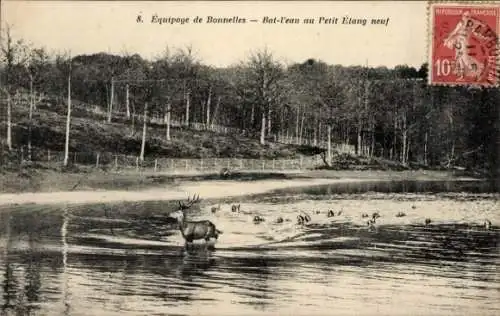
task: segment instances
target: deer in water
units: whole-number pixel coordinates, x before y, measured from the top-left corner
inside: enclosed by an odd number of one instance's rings
[[[193,243],[194,240],[199,240],[203,239],[208,243],[211,238],[219,239],[217,238],[223,231],[218,230],[214,224],[210,220],[192,221],[186,221],[186,210],[190,209],[193,204],[200,202],[199,196],[195,196],[190,200],[188,196],[188,200],[187,205],[179,200],[179,209],[175,212],[168,216],[177,219],[179,229],[185,241],[185,248],[187,249],[189,245]]]
[[[311,219],[309,215],[305,213],[303,214],[299,214],[297,217],[297,221],[299,225],[302,225],[310,221],[311,221]]]
[[[211,212],[214,213],[215,213],[220,210],[220,205],[219,203],[217,207],[215,207],[215,206],[211,208]]]

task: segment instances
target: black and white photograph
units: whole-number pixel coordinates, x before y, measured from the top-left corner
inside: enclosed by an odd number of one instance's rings
[[[500,1],[78,1],[6,0],[0,6],[0,315],[79,315],[100,316],[204,315],[211,316],[293,315],[500,316]]]

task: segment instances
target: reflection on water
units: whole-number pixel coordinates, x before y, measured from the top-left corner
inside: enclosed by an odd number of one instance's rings
[[[382,181],[348,182],[326,185],[315,186],[307,188],[302,188],[282,189],[273,191],[274,194],[281,193],[302,193],[315,195],[334,194],[355,194],[367,192],[396,193],[423,193],[432,194],[445,192],[450,193],[464,192],[473,193],[493,193],[497,192],[494,182],[488,181],[445,181],[441,180],[431,181],[420,181],[412,180],[398,181],[392,180],[390,181]]]
[[[49,207],[34,205],[0,208],[0,254],[1,310],[4,315],[30,314],[77,315],[181,315],[202,314],[217,315],[288,314],[417,315],[498,315],[500,311],[498,296],[500,292],[498,266],[500,237],[496,219],[498,199],[461,202],[448,201],[423,202],[414,209],[409,208],[406,222],[394,222],[394,210],[406,207],[402,201],[385,202],[376,230],[369,230],[360,219],[360,214],[378,201],[313,201],[309,199],[283,204],[250,203],[242,204],[242,214],[230,213],[230,205],[224,205],[220,213],[213,215],[207,202],[189,214],[193,218],[211,218],[224,232],[214,251],[209,251],[201,244],[188,253],[183,252],[181,235],[164,216],[175,207],[171,202],[151,202]],[[327,209],[333,206],[343,207],[343,215],[333,219],[326,218],[323,214],[313,214],[311,224],[299,226],[292,221],[276,225],[272,219],[278,215],[293,219],[297,212],[310,206]],[[432,226],[423,224],[420,216],[443,215],[468,219],[471,211],[493,219],[493,227],[488,230],[478,221],[435,222]],[[251,220],[254,214],[263,215],[268,221],[255,226]],[[323,195],[325,188],[304,190],[306,195]]]

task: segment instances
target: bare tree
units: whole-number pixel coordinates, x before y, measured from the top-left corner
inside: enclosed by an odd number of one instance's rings
[[[261,118],[261,128],[260,143],[265,145],[266,121],[271,119],[270,113],[270,108],[278,96],[277,92],[279,84],[279,79],[282,78],[283,72],[282,65],[275,60],[272,54],[266,49],[252,53],[246,66],[248,69],[247,84],[254,95],[254,99],[259,103]],[[268,129],[272,124],[268,122]]]
[[[7,99],[7,134],[6,141],[8,149],[12,151],[12,99],[11,94],[12,78],[12,74],[13,68],[16,63],[18,57],[19,49],[22,43],[22,40],[15,41],[12,35],[11,25],[6,25],[0,41],[1,45],[2,58],[2,62],[5,63],[5,77],[4,83],[1,87],[2,91],[5,95]]]

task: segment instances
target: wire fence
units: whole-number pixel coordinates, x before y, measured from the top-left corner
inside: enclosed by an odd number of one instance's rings
[[[97,169],[103,169],[121,171],[144,171],[181,173],[184,172],[218,172],[224,168],[234,171],[277,171],[310,169],[322,165],[323,161],[319,155],[313,156],[304,156],[294,159],[253,159],[231,158],[202,158],[190,159],[168,158],[146,158],[142,161],[139,156],[117,154],[106,152],[68,152],[68,165],[81,165],[93,167]],[[30,161],[44,163],[51,165],[63,165],[65,157],[64,152],[46,149],[32,148],[30,153],[27,147],[23,146],[9,152],[9,159],[21,163]]]
[[[201,122],[189,122],[189,124],[182,120],[170,119],[170,126],[176,128],[186,128],[198,131],[210,131],[225,135],[233,135],[237,134],[246,137],[259,137],[260,134],[247,130],[212,123],[208,124]],[[286,144],[303,145],[316,146],[320,148],[326,149],[328,145],[327,141],[315,139],[316,140],[305,137],[301,138],[297,137],[286,137],[282,135],[272,134],[269,138],[276,142]],[[333,150],[340,153],[355,154],[355,146],[353,145],[342,143],[332,143],[331,145]],[[150,123],[158,125],[167,125],[164,116],[153,115],[148,118]],[[85,110],[91,112],[104,118],[107,117],[107,113],[102,109],[96,106],[95,108],[91,109],[85,108]],[[113,117],[117,118],[117,116],[124,118],[124,113],[113,113]],[[143,119],[141,114],[136,114],[136,118],[139,122]]]

